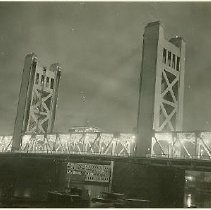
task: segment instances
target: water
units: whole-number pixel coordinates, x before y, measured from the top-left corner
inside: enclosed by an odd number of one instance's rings
[[[210,208],[211,206],[211,172],[190,171],[189,171],[186,171],[185,182],[185,186],[184,205],[186,207],[191,207],[206,208]]]

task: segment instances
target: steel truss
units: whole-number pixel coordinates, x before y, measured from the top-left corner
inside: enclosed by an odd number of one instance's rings
[[[12,141],[12,136],[0,136],[0,152],[10,152],[11,151]]]
[[[96,154],[118,156],[129,156],[134,154],[135,148],[135,138],[134,134],[120,134],[117,136],[113,134],[109,133],[87,133],[82,133],[57,134],[37,135],[24,135],[22,138],[22,142],[20,152],[35,153],[53,153],[76,154]],[[7,152],[11,151],[12,136],[4,136],[0,138],[0,152]]]
[[[46,133],[50,131],[52,129],[50,128],[51,124],[50,121],[52,120],[51,118],[51,114],[53,107],[52,103],[54,102],[55,92],[54,94],[56,86],[54,84],[51,88],[50,79],[56,80],[56,74],[52,72],[51,71],[37,65],[36,68],[36,74],[40,75],[35,82],[33,86],[31,99],[31,103],[28,122],[27,128],[27,132]],[[49,81],[47,83],[47,77]]]
[[[184,159],[182,158],[201,159],[211,159],[211,132],[170,132],[166,133],[162,132],[155,132],[154,136],[152,137],[151,154],[152,157],[162,157],[177,158]]]
[[[122,133],[118,135],[110,133],[103,133],[99,132],[95,133],[84,132],[82,133],[56,134],[38,135],[24,135],[22,138],[22,144],[19,152],[28,153],[35,153],[76,154],[97,155],[120,156],[135,156],[136,138],[134,134],[128,134]],[[151,157],[159,157],[181,159],[187,158],[190,159],[211,159],[211,132],[195,132],[155,132],[152,138],[151,151]],[[12,136],[0,136],[0,152],[11,152]]]
[[[161,90],[161,92],[159,96],[159,104],[160,102],[159,109],[159,124],[156,130],[161,131],[174,131],[177,127],[176,116],[178,113],[178,84],[180,76],[180,72],[179,72],[174,69],[167,67],[169,68],[162,69]]]

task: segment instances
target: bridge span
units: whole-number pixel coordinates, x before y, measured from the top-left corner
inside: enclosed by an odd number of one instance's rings
[[[192,132],[178,131],[176,132],[154,132],[151,141],[151,152],[144,155],[137,155],[136,150],[137,134],[133,133],[117,133],[95,132],[75,132],[63,134],[59,133],[55,134],[26,134],[22,136],[22,139],[20,149],[14,152],[31,154],[38,153],[44,153],[47,155],[64,154],[64,156],[85,155],[110,159],[122,157],[129,157],[129,159],[135,159],[144,158],[152,160],[159,159],[165,159],[172,162],[183,160],[190,162],[201,160],[205,160],[205,162],[211,160],[211,131],[194,131]],[[0,136],[0,153],[11,152],[13,136]]]

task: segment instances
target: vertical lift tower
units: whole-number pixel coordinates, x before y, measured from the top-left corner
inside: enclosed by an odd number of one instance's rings
[[[52,132],[54,124],[58,93],[58,89],[61,75],[61,68],[59,64],[52,64],[49,69],[42,67],[38,66],[37,56],[33,53],[26,55],[22,77],[22,79],[19,97],[17,112],[14,128],[12,148],[13,151],[19,150],[21,143],[22,137],[25,133],[36,134],[44,134]]]
[[[184,86],[185,58],[185,43],[181,37],[171,38],[168,42],[164,36],[164,32],[163,28],[159,22],[153,22],[148,24],[145,28],[143,39],[142,58],[142,62],[140,78],[139,100],[138,109],[137,132],[137,141],[136,156],[144,156],[147,154],[151,154],[151,145],[152,137],[156,131],[167,131],[165,132],[174,131],[178,131],[182,129],[183,108]]]

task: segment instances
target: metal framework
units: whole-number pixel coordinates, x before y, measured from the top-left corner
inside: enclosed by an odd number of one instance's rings
[[[159,131],[165,130],[166,131],[172,131],[176,130],[176,115],[178,111],[178,89],[179,75],[179,71],[176,70],[168,67],[164,68],[166,69],[162,69],[161,91],[160,100],[160,110],[159,127],[156,129]]]
[[[61,66],[57,63],[53,64],[48,68],[42,67],[38,65],[37,57],[33,52],[25,57],[24,67],[22,75],[22,79],[20,91],[16,118],[14,128],[12,147],[12,150],[17,151],[20,149],[20,144],[22,139],[22,135],[28,132],[36,134],[43,134],[52,132],[55,119],[56,106],[57,102],[58,94],[59,83],[61,75]]]
[[[211,159],[211,132],[198,132],[194,131],[196,132],[170,132],[166,133],[162,132],[156,132],[153,137],[152,140],[151,156],[154,157],[162,157],[177,158],[181,159],[185,158],[198,159]]]
[[[36,153],[53,153],[76,154],[88,154],[92,155],[96,154],[116,156],[129,156],[134,154],[135,148],[135,134],[124,134],[122,133],[117,136],[111,133],[102,133],[80,133],[58,134],[36,135],[24,135],[22,138],[22,143],[19,152]],[[12,136],[4,136],[0,138],[0,152],[7,152],[11,151]]]
[[[10,152],[11,151],[12,143],[12,136],[0,136],[0,152]]]
[[[55,103],[55,92],[57,91],[58,85],[56,81],[57,81],[57,70],[48,70],[37,65],[36,70],[36,74],[34,83],[32,91],[30,109],[28,123],[27,127],[27,131],[39,133],[46,133],[52,130],[52,113],[55,112],[53,103]],[[55,67],[58,68],[59,70],[59,67]]]
[[[19,152],[26,153],[69,154],[103,155],[114,156],[135,156],[136,140],[136,136],[133,134],[122,133],[117,136],[111,133],[103,133],[100,132],[96,133],[80,133],[58,134],[36,135],[24,135],[22,138],[22,144]],[[185,158],[192,159],[211,159],[211,132],[201,131],[193,132],[155,132],[152,138],[151,151],[151,157],[183,159]],[[0,136],[0,152],[11,152],[12,136]]]
[[[48,124],[50,110],[50,106],[51,100],[53,96],[53,90],[49,89],[48,91],[45,90],[44,92],[43,88],[44,84],[42,81],[42,89],[38,89],[40,88],[39,86],[35,84],[34,86],[35,86],[32,93],[32,101],[30,109],[29,122],[27,129],[29,131],[36,132],[41,131],[39,132],[43,133],[47,132],[47,126],[43,126],[47,123]],[[50,100],[50,104],[49,102]]]

